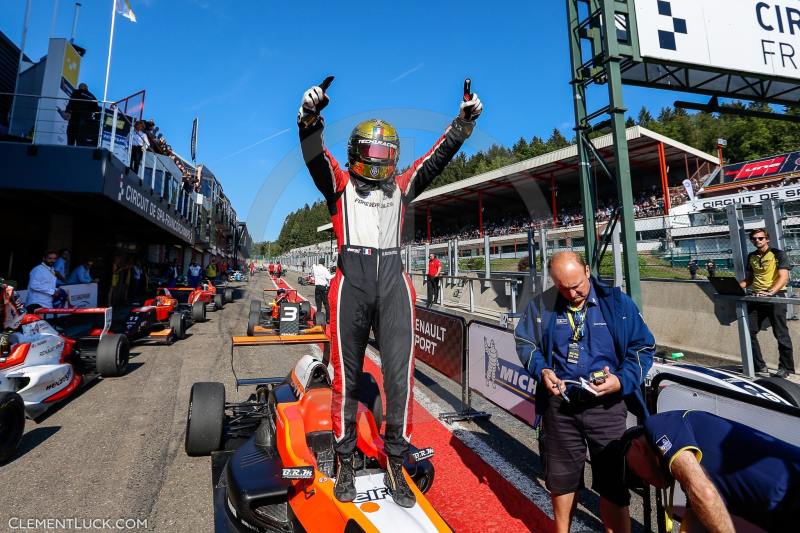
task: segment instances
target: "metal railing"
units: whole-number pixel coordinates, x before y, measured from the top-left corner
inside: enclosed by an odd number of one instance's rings
[[[463,287],[467,285],[468,297],[468,303],[467,308],[470,313],[474,313],[476,308],[475,301],[475,283],[488,284],[503,284],[505,288],[505,294],[510,297],[510,309],[512,314],[516,314],[517,297],[519,290],[518,286],[522,284],[523,280],[519,278],[499,277],[490,277],[450,275],[440,276],[440,284]],[[440,286],[438,304],[447,307],[448,305],[445,295],[445,291]],[[427,284],[427,275],[418,273],[410,272],[409,274],[412,278],[417,277],[422,278],[423,282]],[[454,300],[449,307],[463,307],[459,300]]]
[[[94,105],[95,109],[76,121],[66,110],[70,99],[26,94],[0,93],[0,100],[6,99],[10,110],[6,132],[1,131],[0,141],[42,145],[59,145],[106,149],[123,164],[130,167],[133,148],[134,125],[132,118],[121,112],[113,102],[88,101],[87,107]],[[167,156],[144,150],[137,172],[142,185],[149,188],[154,195],[165,200],[170,208],[193,223],[197,224],[199,208],[195,201],[196,195],[184,189],[179,171]]]

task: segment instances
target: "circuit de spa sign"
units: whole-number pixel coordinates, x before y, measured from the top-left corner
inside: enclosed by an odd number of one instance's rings
[[[464,361],[465,321],[460,317],[438,312],[416,306],[414,346],[415,357],[432,367],[446,376],[460,384],[462,380],[462,368]]]
[[[178,237],[190,244],[194,244],[194,230],[175,211],[161,204],[156,196],[151,194],[150,189],[145,189],[136,175],[132,173],[126,176],[126,172],[121,172],[118,178],[106,177],[103,191],[106,196],[119,203],[161,228]]]

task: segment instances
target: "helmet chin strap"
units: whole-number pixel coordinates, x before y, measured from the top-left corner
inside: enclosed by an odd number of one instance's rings
[[[367,193],[381,188],[385,194],[392,194],[397,186],[393,175],[380,181],[376,181],[368,180],[351,171],[350,174],[355,180],[355,187],[357,192],[366,194]]]

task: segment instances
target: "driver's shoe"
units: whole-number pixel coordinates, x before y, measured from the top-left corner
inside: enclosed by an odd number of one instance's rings
[[[342,502],[350,502],[354,500],[357,494],[354,481],[355,474],[354,469],[354,460],[353,453],[349,455],[337,455],[338,463],[334,488],[334,494],[337,499]]]
[[[416,503],[416,498],[414,494],[411,490],[406,480],[403,467],[403,461],[398,458],[389,458],[387,462],[387,471],[384,478],[384,482],[395,503],[400,506],[406,508],[412,508]]]

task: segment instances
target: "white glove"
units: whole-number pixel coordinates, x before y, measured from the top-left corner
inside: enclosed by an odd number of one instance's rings
[[[323,90],[318,86],[313,86],[304,93],[302,101],[301,108],[304,114],[319,114],[318,105],[323,101],[324,95]]]
[[[481,114],[483,107],[482,103],[478,97],[477,93],[473,93],[472,98],[468,101],[462,101],[460,107],[459,118],[467,121],[474,122]]]

